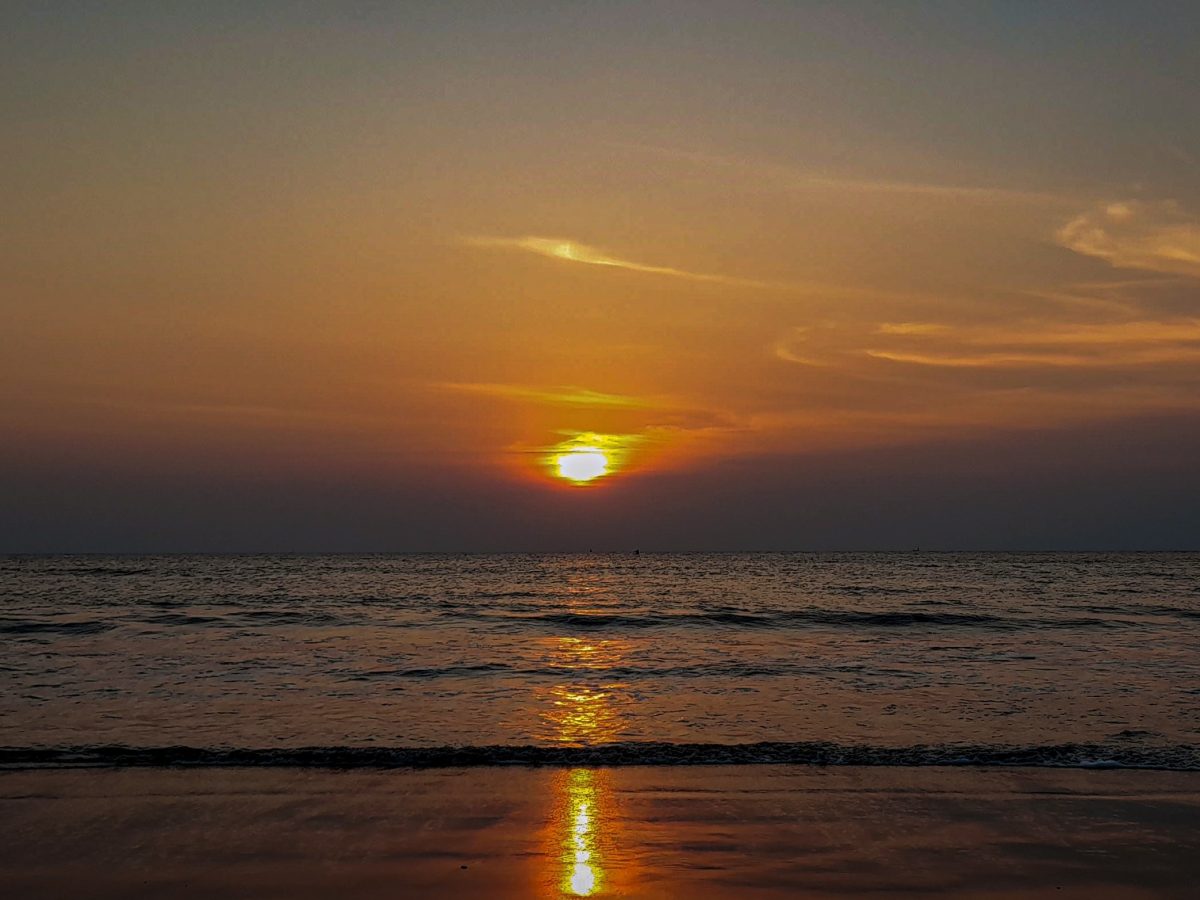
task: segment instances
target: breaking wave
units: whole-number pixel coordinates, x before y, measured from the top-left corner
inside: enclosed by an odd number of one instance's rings
[[[114,628],[114,623],[96,620],[45,620],[23,619],[0,619],[0,634],[15,635],[87,635],[100,633]]]
[[[764,765],[900,767],[1046,767],[1093,769],[1116,768],[1200,771],[1200,747],[1178,745],[1149,747],[1075,743],[1021,746],[953,744],[890,747],[826,742],[691,743],[629,742],[586,746],[495,745],[491,746],[383,747],[344,746],[287,748],[85,746],[0,748],[0,768],[77,768],[250,767],[346,769],[418,769],[495,766],[609,766]]]
[[[754,628],[819,627],[918,628],[973,628],[993,630],[1013,630],[1025,628],[1102,628],[1128,624],[1092,617],[1037,618],[1027,617],[1009,617],[980,613],[935,612],[914,611],[878,612],[811,608],[796,610],[770,610],[758,612],[718,611],[684,612],[610,613],[552,612],[532,614],[486,611],[458,611],[441,613],[446,617],[484,620],[500,626],[561,628],[582,630],[597,629],[642,629],[699,626],[720,626]]]

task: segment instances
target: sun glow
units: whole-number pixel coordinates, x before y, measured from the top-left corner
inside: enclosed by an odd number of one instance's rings
[[[603,451],[594,447],[581,447],[566,453],[560,454],[555,461],[559,476],[577,483],[587,482],[606,474],[609,468],[609,460]]]
[[[644,439],[640,435],[604,434],[593,432],[565,432],[569,437],[555,445],[543,448],[540,461],[544,472],[553,477],[562,479],[579,486],[584,486],[626,471],[631,448]]]

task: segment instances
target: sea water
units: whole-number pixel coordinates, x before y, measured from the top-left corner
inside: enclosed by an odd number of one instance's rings
[[[576,763],[791,762],[799,763],[1124,765],[1200,769],[1200,554],[700,554],[563,555],[6,556],[0,564],[0,764],[211,764],[429,765],[504,762]]]

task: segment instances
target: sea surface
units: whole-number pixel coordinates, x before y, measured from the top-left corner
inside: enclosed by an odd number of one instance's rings
[[[653,554],[567,555],[0,556],[0,765],[224,765],[434,766],[518,762],[574,764],[771,762],[912,765],[1003,764],[1200,769],[1200,554]]]

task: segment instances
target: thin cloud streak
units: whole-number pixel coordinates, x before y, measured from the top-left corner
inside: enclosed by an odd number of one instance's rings
[[[541,387],[527,385],[481,382],[445,382],[432,385],[434,389],[494,398],[523,404],[550,407],[565,407],[630,413],[643,430],[665,433],[693,433],[729,427],[731,419],[729,412],[680,399],[664,396],[641,397],[606,393],[575,386]]]
[[[701,152],[630,143],[619,143],[621,147],[666,158],[734,170],[769,181],[785,189],[826,189],[856,192],[918,195],[955,200],[1021,203],[1039,205],[1062,206],[1079,201],[1059,193],[993,186],[955,185],[901,180],[869,179],[812,173],[796,167]]]
[[[1107,355],[1101,363],[1088,356],[1049,352],[1039,353],[1015,353],[995,352],[964,356],[945,354],[923,354],[869,349],[864,351],[865,355],[875,359],[924,366],[948,368],[1051,367],[1066,367],[1071,368],[1091,366],[1105,368],[1124,366],[1161,364],[1175,362],[1200,361],[1200,347],[1187,350],[1161,351],[1143,349]]]
[[[499,383],[460,383],[448,382],[437,385],[442,389],[512,400],[532,401],[540,404],[586,407],[605,407],[627,409],[657,409],[661,404],[641,398],[600,392],[583,388],[567,386],[551,389]]]
[[[775,345],[776,358],[805,365],[854,367],[856,357],[934,368],[1062,368],[1108,370],[1131,366],[1164,365],[1200,362],[1200,319],[1189,318],[1164,321],[1145,320],[1108,323],[1032,323],[1020,330],[914,322],[880,324],[873,327],[830,329],[815,338],[810,329],[798,328]]]
[[[527,236],[518,238],[476,237],[466,239],[466,243],[473,246],[515,249],[550,258],[589,265],[617,268],[647,274],[664,276],[698,282],[767,289],[788,288],[788,285],[708,273],[699,273],[672,267],[651,265],[611,256],[594,247],[568,239]]]

